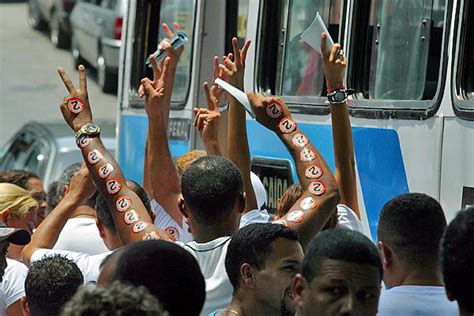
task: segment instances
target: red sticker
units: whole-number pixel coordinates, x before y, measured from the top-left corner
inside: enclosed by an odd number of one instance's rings
[[[78,147],[83,148],[88,146],[92,141],[93,140],[89,137],[85,135],[76,138],[76,143]]]
[[[281,116],[283,111],[282,110],[282,106],[277,103],[273,103],[266,106],[266,112],[269,117],[273,118],[277,118]]]
[[[305,148],[301,151],[300,156],[300,160],[303,162],[308,162],[313,160],[316,158],[316,154],[312,149],[308,148]]]
[[[166,233],[167,232],[173,237],[177,240],[179,237],[179,231],[176,227],[172,226],[170,226],[165,229]]]
[[[311,197],[307,197],[301,201],[300,206],[303,210],[308,210],[316,207],[317,205],[317,204],[316,200]]]
[[[89,163],[93,165],[100,161],[102,158],[102,154],[98,151],[100,150],[94,149],[88,153],[88,159]]]
[[[126,224],[132,224],[138,221],[140,217],[139,213],[135,210],[133,209],[129,211],[127,211],[124,215],[124,220]]]
[[[291,222],[295,223],[299,223],[300,222],[304,219],[304,215],[303,211],[299,210],[295,210],[287,214],[287,215],[286,219]]]
[[[98,173],[101,178],[105,178],[110,175],[110,173],[114,170],[113,166],[109,163],[106,164],[101,166],[99,169]]]
[[[84,104],[81,99],[77,98],[72,98],[68,100],[67,106],[68,110],[73,113],[76,114],[77,114],[81,113],[84,109]]]
[[[106,184],[107,190],[109,194],[114,194],[120,191],[122,186],[120,182],[115,178],[111,178],[113,179],[108,180]]]
[[[119,212],[123,212],[129,209],[132,204],[131,199],[125,196],[121,196],[117,198],[116,203],[116,207]]]
[[[326,188],[325,184],[321,181],[317,180],[312,182],[309,187],[309,191],[313,194],[319,196],[324,194],[326,190]]]
[[[136,233],[137,233],[143,230],[148,227],[149,224],[142,221],[138,221],[140,222],[136,222],[133,226],[133,232]]]
[[[309,143],[309,141],[307,137],[303,134],[301,133],[297,133],[293,136],[292,140],[293,144],[298,147],[303,147]]]
[[[155,231],[151,231],[153,232],[146,233],[143,238],[143,240],[159,240],[160,238],[156,232]]]
[[[314,164],[310,165],[309,165],[306,170],[305,173],[306,178],[311,179],[316,179],[321,177],[323,173],[321,168],[318,166]]]
[[[286,221],[284,220],[275,220],[277,221],[273,221],[272,224],[277,224],[285,226],[288,226]]]
[[[287,118],[283,118],[280,122],[279,124],[279,128],[281,132],[287,134],[293,132],[296,128],[296,122],[291,119]]]

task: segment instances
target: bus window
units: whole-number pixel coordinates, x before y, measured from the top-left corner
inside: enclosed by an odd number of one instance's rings
[[[459,112],[470,113],[470,118],[474,117],[474,34],[474,2],[466,0],[459,3],[459,10],[463,10],[457,16],[460,18],[458,25],[460,30],[457,41],[456,50],[457,48],[457,67],[455,67],[456,74],[454,75],[455,79],[455,86],[454,101],[455,109]]]
[[[356,90],[356,99],[383,100],[434,100],[438,88],[443,36],[445,9],[445,0],[422,0],[418,1],[404,0],[365,0],[355,2],[352,26],[348,85]],[[380,102],[380,107],[403,108],[427,108],[434,102]]]
[[[226,6],[226,33],[225,52],[232,52],[233,50],[231,42],[231,38],[237,37],[240,48],[245,44],[247,33],[247,24],[249,4],[249,0],[239,0],[237,1],[227,1]]]
[[[173,22],[180,23],[180,30],[186,33],[189,39],[184,50],[177,67],[172,97],[172,108],[177,109],[184,108],[190,86],[191,77],[192,54],[195,13],[195,1],[183,0],[164,0],[160,1],[142,0],[137,2],[137,12],[135,26],[133,53],[133,58],[131,78],[131,88],[130,102],[133,107],[143,107],[143,101],[137,98],[137,91],[140,83],[140,79],[146,76],[151,78],[153,74],[150,68],[146,66],[144,62],[147,57],[156,50],[157,44],[166,36],[161,27],[161,23],[167,23],[173,30]],[[160,12],[158,20],[157,14],[158,10]]]

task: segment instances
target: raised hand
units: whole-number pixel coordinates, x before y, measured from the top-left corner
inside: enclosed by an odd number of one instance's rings
[[[79,73],[79,89],[76,89],[71,80],[63,68],[59,68],[58,72],[69,94],[68,96],[64,98],[60,106],[61,111],[66,122],[74,131],[78,131],[85,124],[92,122],[92,114],[89,103],[87,87],[87,83],[85,67],[83,65],[79,65],[78,69]]]
[[[230,102],[230,97],[228,93],[224,90],[220,88],[215,84],[212,85],[217,89],[214,89],[214,94],[218,101],[218,107],[222,107],[226,105]],[[219,58],[218,56],[214,56],[214,61],[213,82],[215,82],[216,78],[221,78],[221,79],[226,81],[228,80],[227,76],[225,72],[219,68]],[[223,58],[224,62],[226,58],[231,59],[232,59],[233,55],[231,53],[227,55],[229,56],[224,56]]]
[[[161,48],[166,50],[167,52],[167,56],[170,57],[170,66],[174,68],[177,64],[182,53],[184,49],[184,45],[180,47],[175,50],[172,47],[169,41],[171,38],[175,36],[175,33],[179,31],[180,27],[180,25],[176,22],[174,22],[173,25],[175,32],[173,32],[169,26],[165,23],[162,24],[162,26],[163,30],[167,37],[162,40],[158,46],[159,50]]]
[[[97,189],[94,183],[87,167],[85,163],[83,163],[80,170],[75,173],[71,179],[70,183],[69,188],[68,194],[72,194],[82,201],[83,201],[93,196]]]
[[[221,115],[218,109],[218,101],[215,95],[216,88],[214,85],[210,88],[206,81],[203,86],[205,92],[207,104],[207,108],[194,108],[194,112],[196,116],[194,120],[193,124],[197,129],[205,145],[208,152],[209,152],[209,145],[214,146],[218,146],[218,130],[219,122]]]
[[[168,65],[170,60],[167,56],[163,62],[163,67],[162,71],[158,66],[156,60],[154,56],[150,56],[150,59],[153,66],[153,81],[147,78],[141,79],[141,85],[143,88],[143,94],[145,97],[145,108],[146,112],[149,117],[154,117],[162,111],[162,103],[164,95],[164,91],[167,84]]]
[[[266,97],[252,93],[247,93],[248,99],[256,114],[256,118],[259,123],[271,130],[276,132],[280,130],[285,127],[285,123],[281,123],[284,118],[291,120],[291,115],[286,105],[280,98],[276,97]]]
[[[245,65],[246,58],[248,49],[252,41],[247,40],[241,51],[238,46],[238,41],[236,37],[232,38],[232,43],[234,54],[234,61],[230,58],[224,58],[224,64],[219,65],[219,68],[227,75],[229,83],[242,90],[243,90],[243,85]]]
[[[334,45],[329,53],[326,48],[327,42],[326,44],[327,34],[323,31],[321,38],[321,50],[323,53],[323,58],[322,65],[324,74],[326,78],[327,88],[330,89],[340,88],[343,84],[345,71],[347,62],[340,44],[334,44]]]

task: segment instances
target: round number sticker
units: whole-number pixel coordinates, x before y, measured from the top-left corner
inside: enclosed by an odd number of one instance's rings
[[[125,196],[121,196],[117,198],[116,203],[116,207],[119,212],[123,212],[127,210],[131,207],[132,204],[131,199]]]
[[[305,148],[301,151],[300,156],[300,160],[303,162],[308,162],[314,160],[316,157],[316,153],[312,150],[308,148]]]
[[[132,224],[138,221],[140,217],[139,213],[135,210],[132,209],[132,210],[126,212],[124,216],[124,220],[126,224]]]
[[[317,203],[316,200],[311,197],[307,197],[301,201],[300,206],[303,210],[308,210],[316,207]]]
[[[96,148],[88,153],[88,159],[89,163],[93,165],[100,161],[102,159],[102,155]]]
[[[143,238],[143,240],[159,240],[160,238],[156,232],[155,231],[151,231],[153,232],[146,233]]]
[[[108,180],[106,184],[107,192],[110,194],[114,194],[120,191],[121,189],[121,183],[115,178],[111,178],[113,179]]]
[[[317,180],[319,181],[314,181],[310,184],[309,189],[310,192],[315,195],[319,196],[324,194],[326,190],[325,184],[321,181]]]
[[[309,141],[307,137],[301,133],[296,133],[292,139],[293,144],[298,147],[303,147],[309,143]]]
[[[273,103],[266,106],[266,111],[267,115],[271,118],[277,118],[281,116],[282,114],[282,106],[277,103]]]
[[[289,222],[297,223],[301,222],[304,218],[304,214],[303,211],[299,210],[296,210],[289,213],[288,214],[286,218]]]
[[[133,232],[136,233],[137,233],[143,230],[148,227],[148,224],[142,221],[138,221],[140,222],[136,222],[133,226]]]
[[[101,166],[99,169],[98,173],[100,177],[104,179],[105,178],[110,175],[113,170],[114,170],[113,166],[109,163],[106,164]]]
[[[285,226],[288,226],[285,220],[275,220],[277,221],[273,221],[272,224],[277,224]]]
[[[287,134],[293,132],[296,128],[296,122],[291,119],[287,118],[283,118],[280,122],[279,124],[279,128],[281,132]]]
[[[309,166],[308,166],[305,172],[305,174],[306,178],[311,179],[316,179],[321,177],[323,172],[322,173],[322,169],[318,166],[314,164],[313,164]]]
[[[179,231],[176,227],[172,226],[170,226],[166,228],[165,231],[169,233],[173,238],[178,239],[179,237]]]
[[[83,148],[88,146],[92,141],[92,139],[85,135],[84,135],[77,138],[76,139],[76,143],[78,147]]]
[[[68,100],[67,107],[68,109],[71,113],[78,114],[84,110],[84,104],[81,99],[77,98],[72,98]]]

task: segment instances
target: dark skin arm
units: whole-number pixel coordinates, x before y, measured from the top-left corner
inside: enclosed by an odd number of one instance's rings
[[[335,162],[335,176],[339,189],[341,197],[340,203],[344,204],[351,208],[360,220],[360,214],[358,206],[356,174],[353,142],[351,125],[349,115],[347,102],[343,104],[331,105],[330,109],[331,113]],[[321,42],[323,55],[323,68],[326,78],[326,82],[328,89],[340,89],[343,85],[344,75],[347,64],[346,58],[341,54],[342,50],[340,44],[335,44],[329,53],[326,49],[326,33],[323,33]]]
[[[91,137],[86,136],[78,141],[85,162],[92,178],[97,187],[106,199],[114,220],[117,231],[121,240],[124,245],[137,241],[148,239],[170,239],[169,234],[153,225],[153,223],[145,207],[139,197],[126,184],[122,170],[108,150],[103,145],[99,136]],[[84,66],[78,66],[80,86],[77,90],[62,67],[58,71],[60,76],[69,92],[69,96],[65,98],[60,106],[61,111],[65,120],[73,131],[77,131],[86,124],[92,122],[92,114],[88,99],[86,75]],[[77,98],[82,105],[82,108],[75,112],[71,111],[71,98]]]
[[[256,113],[257,121],[275,133],[285,145],[293,158],[297,169],[298,178],[304,190],[302,195],[291,208],[287,214],[277,222],[288,226],[298,231],[300,235],[300,241],[304,249],[309,242],[323,227],[328,219],[334,211],[339,200],[339,194],[337,184],[333,175],[323,158],[304,134],[300,131],[295,122],[291,118],[290,112],[282,100],[278,98],[268,98],[250,93],[248,97]]]

